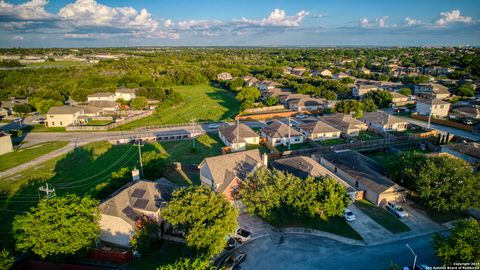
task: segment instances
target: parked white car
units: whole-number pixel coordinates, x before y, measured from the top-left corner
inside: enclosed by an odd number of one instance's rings
[[[206,126],[208,127],[206,128],[211,129],[217,129],[221,126],[219,124],[213,123]]]
[[[398,204],[392,202],[388,202],[385,207],[386,207],[386,209],[397,217],[400,218],[406,218],[408,217],[408,213],[399,205],[396,205]]]
[[[252,233],[242,228],[238,228],[235,232],[234,237],[242,243],[247,241],[251,239],[251,237]]]
[[[345,209],[344,212],[344,219],[347,221],[352,221],[356,220],[356,217],[350,209]]]

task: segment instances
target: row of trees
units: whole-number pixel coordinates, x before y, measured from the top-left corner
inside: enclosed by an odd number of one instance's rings
[[[301,179],[293,175],[276,170],[269,170],[265,168],[260,168],[248,177],[239,189],[239,195],[242,201],[245,205],[249,213],[259,216],[268,221],[274,222],[282,218],[283,215],[300,217],[305,216],[311,217],[318,215],[334,216],[343,214],[344,208],[348,205],[349,199],[345,187],[339,184],[333,179],[328,177],[324,178],[313,178]]]

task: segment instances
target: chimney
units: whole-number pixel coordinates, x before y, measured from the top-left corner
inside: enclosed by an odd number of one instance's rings
[[[140,180],[140,175],[139,171],[135,166],[132,171],[132,181]]]
[[[268,166],[268,156],[265,152],[262,156],[263,165],[266,167]]]

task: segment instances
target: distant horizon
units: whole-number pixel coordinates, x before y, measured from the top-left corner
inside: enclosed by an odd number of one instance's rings
[[[456,1],[442,0],[407,0],[399,2],[375,0],[364,2],[353,0],[345,0],[340,3],[334,0],[312,1],[263,0],[193,2],[186,0],[169,1],[85,0],[0,0],[0,48],[23,47],[27,48],[140,47],[150,46],[187,47],[228,47],[233,46],[260,47],[397,47],[480,46],[480,1],[460,0]]]

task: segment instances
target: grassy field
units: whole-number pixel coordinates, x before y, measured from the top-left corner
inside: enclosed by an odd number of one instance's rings
[[[161,109],[153,115],[131,122],[118,128],[124,130],[144,126],[150,126],[190,122],[194,118],[198,121],[208,121],[231,120],[238,114],[240,104],[235,99],[234,94],[226,90],[220,88],[216,88],[208,85],[198,85],[194,86],[180,86],[172,87],[184,97],[184,102],[173,107]]]
[[[38,157],[58,149],[64,147],[69,142],[57,141],[55,142],[48,142],[35,145],[17,150],[0,156],[0,171],[3,171],[34,159]]]
[[[343,218],[339,217],[328,217],[324,216],[306,217],[301,218],[295,217],[290,217],[286,214],[284,215],[280,215],[281,219],[276,221],[271,224],[277,227],[283,228],[288,227],[301,227],[323,231],[331,233],[345,237],[360,240],[362,240],[362,238]]]
[[[198,137],[195,142],[196,147],[195,151],[192,151],[192,140],[187,140],[172,142],[168,142],[154,143],[155,146],[162,152],[166,153],[173,161],[190,164],[198,164],[206,157],[215,156],[220,155],[221,149],[224,145],[217,135],[205,134]]]
[[[360,131],[359,136],[357,138],[360,140],[368,140],[380,139],[384,138],[380,135],[370,131]]]
[[[355,202],[355,205],[361,209],[362,211],[376,222],[394,234],[409,231],[410,228],[386,210],[380,207],[378,207],[369,202],[365,200],[360,200]]]

